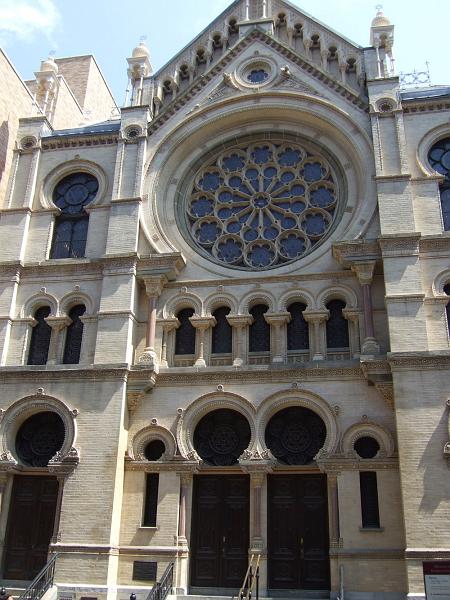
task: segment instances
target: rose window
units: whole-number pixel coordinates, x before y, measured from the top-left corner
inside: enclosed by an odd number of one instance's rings
[[[336,213],[338,199],[336,180],[328,161],[296,144],[263,141],[252,145],[231,147],[197,172],[187,205],[188,222],[191,235],[196,245],[212,258],[229,266],[243,269],[262,270],[291,262],[307,254],[323,240],[330,230]]]

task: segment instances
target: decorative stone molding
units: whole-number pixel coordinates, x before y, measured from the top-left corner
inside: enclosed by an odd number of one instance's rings
[[[392,435],[384,428],[375,422],[364,421],[352,425],[347,429],[342,437],[341,448],[343,456],[363,461],[364,464],[369,460],[375,460],[381,458],[390,458],[394,453],[394,441]],[[381,448],[374,459],[364,459],[360,458],[354,448],[355,442],[362,437],[374,437]]]
[[[239,312],[243,314],[248,314],[252,307],[258,304],[264,304],[268,306],[268,313],[275,311],[276,302],[274,297],[269,292],[261,290],[252,290],[241,299],[239,306]]]
[[[163,309],[163,316],[166,318],[174,317],[181,310],[185,308],[192,308],[195,312],[196,315],[201,316],[203,313],[202,301],[199,296],[186,290],[182,291],[177,295],[167,302]]]
[[[230,308],[231,313],[236,313],[238,305],[238,299],[233,295],[222,291],[216,292],[207,297],[204,302],[205,310],[206,314],[212,314],[216,309],[220,307],[225,306]]]
[[[370,285],[372,282],[376,263],[375,259],[370,261],[359,262],[352,262],[351,269],[356,275],[361,286],[362,285]]]
[[[389,257],[408,256],[418,256],[420,248],[419,245],[421,234],[416,232],[408,234],[394,234],[380,238],[379,237],[379,242],[382,252],[383,258]]]
[[[321,472],[329,474],[332,473],[339,473],[343,471],[377,471],[397,469],[399,468],[398,460],[393,457],[388,458],[362,459],[358,459],[337,454],[333,456],[327,456],[326,453],[320,453],[320,455],[316,457],[316,462]]]
[[[381,252],[378,240],[371,239],[373,240],[358,240],[333,243],[333,257],[344,267],[350,267],[357,262],[376,261],[381,259]]]
[[[72,447],[68,453],[64,456],[61,452],[57,452],[54,457],[50,460],[48,464],[48,468],[49,472],[57,475],[64,476],[71,474],[79,463],[80,459],[79,451],[76,448]]]
[[[356,308],[358,305],[358,298],[354,290],[348,286],[341,284],[328,287],[320,293],[317,299],[317,306],[319,310],[326,310],[326,305],[328,301],[335,299],[339,299],[346,302],[346,308]]]
[[[308,292],[302,289],[292,289],[282,294],[278,301],[278,310],[284,312],[282,311],[287,311],[288,306],[296,302],[306,304],[307,310],[314,311],[314,299],[312,295]]]
[[[144,455],[145,447],[150,441],[159,440],[163,442],[166,449],[160,460],[161,461],[167,461],[173,459],[176,453],[176,442],[175,437],[170,430],[157,424],[152,424],[137,432],[134,436],[128,448],[128,456],[130,460],[135,460],[142,461],[146,460]]]
[[[43,306],[49,306],[51,311],[50,315],[56,316],[59,312],[59,305],[58,301],[55,296],[48,293],[44,287],[44,291],[41,291],[35,294],[28,299],[23,306],[20,315],[22,318],[26,318],[33,317],[37,309]]]

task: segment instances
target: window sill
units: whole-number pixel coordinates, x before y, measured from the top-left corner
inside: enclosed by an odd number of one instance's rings
[[[373,527],[362,527],[363,526],[359,527],[359,529],[360,532],[384,532],[384,527],[377,527],[379,528]]]
[[[140,530],[146,530],[155,531],[159,530],[159,527],[157,526],[147,526],[141,525],[137,528]]]

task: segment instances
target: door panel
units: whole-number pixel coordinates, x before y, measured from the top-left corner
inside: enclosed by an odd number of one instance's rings
[[[194,477],[193,511],[191,543],[192,550],[191,567],[191,585],[197,587],[212,587],[239,588],[245,575],[248,561],[249,533],[249,478],[245,475],[207,475]]]
[[[53,531],[58,492],[58,480],[54,477],[15,476],[14,478],[8,522],[5,558],[4,579],[30,580],[40,571],[47,561],[48,548]]]
[[[268,549],[269,589],[329,589],[328,507],[327,500],[326,477],[321,475],[274,475],[268,477]]]

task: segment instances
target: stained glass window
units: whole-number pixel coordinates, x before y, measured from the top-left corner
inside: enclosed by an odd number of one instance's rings
[[[442,215],[444,230],[449,231],[450,229],[450,138],[446,138],[436,143],[431,149],[428,156],[431,166],[439,173],[444,176],[444,180],[440,185],[440,195]]]
[[[221,307],[212,312],[216,320],[216,324],[212,329],[212,354],[227,353],[232,353],[232,329],[225,316],[230,313],[230,307]]]
[[[219,409],[211,412],[204,416],[199,422],[194,433],[194,447],[201,458],[207,463],[211,465],[222,466],[229,466],[237,463],[238,458],[248,446],[251,435],[249,423],[245,417],[240,413],[236,411],[228,409]]]
[[[305,350],[309,348],[309,327],[303,316],[303,311],[307,309],[305,304],[296,302],[290,305],[287,310],[291,315],[291,320],[287,325],[287,350]]]
[[[51,328],[45,320],[50,314],[50,308],[47,306],[39,308],[35,313],[33,318],[38,322],[33,328],[30,343],[28,359],[28,365],[45,365],[47,361],[51,335]]]
[[[189,307],[178,312],[177,317],[180,323],[180,327],[176,330],[175,343],[175,355],[191,355],[195,354],[195,345],[196,331],[189,319],[194,315],[194,310]]]
[[[249,328],[249,352],[270,352],[270,325],[265,320],[264,315],[268,309],[266,305],[256,305],[249,311],[253,318],[253,322]]]
[[[232,267],[251,270],[263,270],[293,261],[307,254],[323,240],[329,231],[337,213],[338,195],[335,176],[329,163],[326,159],[295,143],[261,141],[248,145],[236,145],[222,152],[197,172],[191,192],[187,200],[187,218],[190,235],[195,244],[207,255],[217,261]],[[254,76],[260,77],[259,71],[255,71]]]
[[[68,315],[72,322],[67,328],[63,360],[63,364],[79,364],[84,324],[80,318],[85,313],[86,309],[84,305],[75,305],[70,311]]]
[[[329,311],[329,318],[326,323],[326,333],[327,347],[332,349],[337,348],[341,349],[349,347],[349,340],[348,323],[342,312],[346,305],[342,300],[332,300],[325,306]]]
[[[95,199],[98,189],[98,180],[88,173],[74,173],[62,179],[57,185],[53,194],[53,202],[61,210],[61,214],[56,218],[51,254],[51,258],[78,258],[84,256],[88,229],[89,217],[84,208]]]
[[[62,420],[58,414],[48,411],[36,413],[27,419],[20,427],[17,433],[15,444],[17,454],[22,463],[28,466],[37,467],[43,467],[47,465],[49,461],[61,448],[63,444],[65,436],[65,428]]]

